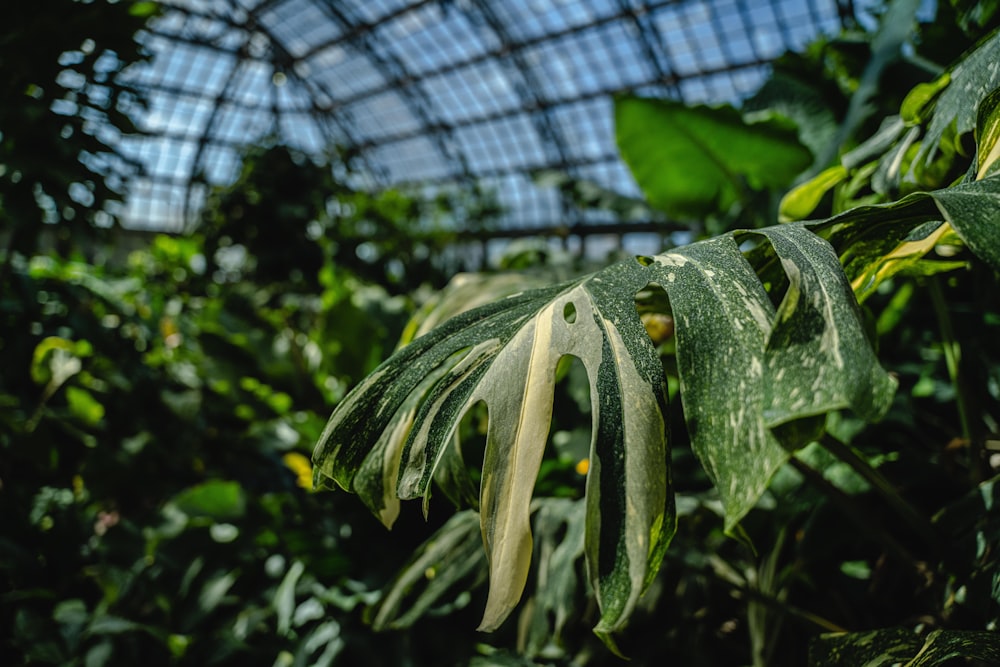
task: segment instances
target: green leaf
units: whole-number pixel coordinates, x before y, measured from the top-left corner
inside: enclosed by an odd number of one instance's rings
[[[994,176],[983,180],[967,183],[932,193],[933,199],[944,218],[948,221],[973,253],[981,259],[992,265],[994,269],[1000,270],[1000,176]]]
[[[66,388],[66,398],[71,413],[85,423],[92,426],[100,423],[105,414],[105,408],[100,402],[96,400],[90,392],[85,389],[77,387],[71,386]]]
[[[657,256],[651,267],[655,281],[668,292],[675,323],[676,352],[681,398],[692,446],[719,492],[725,511],[727,532],[754,506],[776,469],[787,459],[788,453],[768,430],[763,422],[765,347],[775,312],[766,291],[730,234]]]
[[[38,384],[49,385],[48,393],[52,393],[74,375],[82,370],[81,358],[87,357],[92,354],[92,345],[86,340],[77,341],[51,336],[44,339],[35,347],[32,358],[31,367],[31,377]]]
[[[279,635],[287,636],[291,628],[291,623],[295,605],[295,591],[297,583],[305,571],[305,565],[300,561],[295,561],[286,573],[275,592],[273,603],[277,618],[277,631]]]
[[[930,248],[924,242],[940,225],[931,223],[948,222],[975,255],[995,268],[1000,268],[1000,177],[995,176],[927,193],[915,193],[893,203],[857,207],[827,220],[805,224],[830,240],[841,255],[841,263],[856,292],[866,295],[878,285],[872,280],[887,275],[875,265],[905,254],[911,261]],[[916,245],[893,251],[912,241]]]
[[[836,165],[823,171],[813,178],[792,189],[782,198],[779,208],[779,221],[784,222],[806,219],[818,207],[825,194],[835,186],[846,179],[848,175],[847,169],[840,165]]]
[[[372,625],[376,630],[407,628],[427,612],[440,605],[450,596],[457,596],[460,592],[468,590],[485,579],[487,570],[479,535],[480,520],[477,511],[465,510],[455,514],[419,548],[411,559],[397,574],[392,582],[384,589],[378,602],[372,609]]]
[[[160,8],[159,3],[150,1],[139,1],[133,3],[129,8],[129,14],[136,17],[147,18],[159,13]]]
[[[919,152],[914,162],[924,161],[927,165],[932,161],[949,126],[953,124],[957,137],[972,131],[976,125],[979,104],[989,93],[1000,87],[1000,68],[995,67],[1000,49],[1000,31],[994,31],[991,35],[980,42],[976,49],[960,60],[950,72],[950,81],[938,98],[933,110],[933,114]]]
[[[690,107],[676,101],[625,96],[617,99],[615,111],[617,144],[621,153],[651,205],[677,218],[697,218],[727,211],[747,196],[749,190],[785,187],[812,162],[812,155],[798,140],[795,128],[773,116],[759,122],[749,123],[732,107]]]
[[[977,141],[976,178],[980,179],[996,173],[998,161],[1000,157],[1000,89],[996,89],[980,102],[977,124]]]
[[[789,285],[778,309],[774,328],[767,342],[764,417],[769,427],[847,407],[867,421],[877,421],[889,409],[897,384],[880,366],[865,333],[861,316],[853,293],[833,248],[825,241],[802,226],[789,225],[756,231],[770,241],[789,279]]]
[[[212,480],[184,490],[172,498],[171,504],[189,517],[206,517],[219,521],[238,519],[245,514],[246,506],[246,500],[244,492],[239,483],[234,481]]]
[[[868,667],[887,667],[892,664],[904,667],[932,667],[945,664],[955,658],[969,658],[992,664],[1000,663],[1000,635],[993,632],[950,630],[935,630],[922,638],[916,633],[904,628],[891,628],[873,631],[822,635],[811,642],[809,653],[809,667],[822,667],[837,665],[864,665]]]
[[[601,628],[610,631],[624,622],[642,590],[655,575],[674,528],[673,503],[668,487],[665,412],[666,390],[662,368],[635,309],[634,294],[649,281],[644,267],[631,259],[584,278],[548,288],[520,293],[455,317],[400,350],[346,397],[331,417],[314,454],[316,476],[329,478],[345,488],[379,494],[368,503],[383,505],[384,477],[397,466],[385,464],[399,457],[397,495],[402,498],[428,497],[434,472],[455,448],[448,446],[461,416],[476,402],[486,403],[489,416],[480,498],[482,533],[490,563],[491,585],[482,628],[497,628],[517,602],[526,580],[532,547],[528,508],[550,426],[556,366],[565,354],[580,358],[591,383],[593,427],[587,490],[587,549],[590,577],[602,611]]]
[[[907,125],[923,124],[930,117],[933,106],[941,92],[951,83],[951,73],[946,73],[931,82],[918,84],[905,97],[900,108],[900,116]]]

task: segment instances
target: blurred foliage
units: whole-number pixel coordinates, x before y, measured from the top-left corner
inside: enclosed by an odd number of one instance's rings
[[[310,493],[308,453],[322,426],[319,415],[372,366],[398,336],[408,305],[325,260],[320,272],[321,290],[305,293],[247,280],[217,283],[206,275],[202,241],[161,236],[120,270],[42,256],[16,257],[0,293],[0,451],[0,624],[2,664],[122,664],[144,660],[167,664],[329,664],[335,657],[348,663],[405,664],[425,652],[443,656],[466,645],[432,632],[419,637],[374,638],[363,628],[361,611],[417,538],[400,533],[398,546],[372,559],[382,528],[358,517],[360,510],[348,497]]]
[[[140,102],[138,92],[120,83],[115,76],[122,68],[144,57],[132,36],[157,9],[156,3],[65,0],[40,0],[36,2],[16,2],[7,7],[0,31],[0,134],[0,223],[7,249],[30,253],[36,249],[43,229],[54,229],[61,248],[67,250],[70,240],[93,236],[95,229],[111,227],[122,194],[120,179],[108,180],[113,174],[128,170],[125,159],[113,151],[95,131],[104,126],[105,132],[130,133],[136,130],[124,109]]]
[[[424,284],[439,286],[458,270],[468,267],[451,252],[458,240],[456,219],[462,221],[463,231],[487,229],[499,211],[493,198],[472,185],[443,190],[432,197],[390,188],[371,193],[348,186],[350,165],[349,155],[336,156],[328,162],[317,162],[281,146],[254,148],[244,157],[241,175],[234,185],[214,189],[198,230],[206,236],[206,254],[210,271],[234,271],[251,279],[289,283],[305,289],[318,289],[318,273],[326,257],[366,280],[384,285],[394,293],[407,293]]]

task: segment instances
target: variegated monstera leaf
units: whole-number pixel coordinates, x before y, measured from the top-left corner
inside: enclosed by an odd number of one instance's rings
[[[666,291],[675,325],[676,358],[684,416],[693,448],[717,488],[729,531],[750,511],[790,452],[815,435],[815,417],[847,407],[868,420],[878,419],[888,408],[896,382],[880,367],[864,333],[855,293],[869,293],[896,271],[929,251],[939,228],[952,229],[974,254],[1000,270],[1000,177],[995,176],[936,192],[915,194],[889,205],[860,207],[830,219],[729,234],[655,256],[625,260],[593,274],[554,286],[518,292],[452,317],[400,349],[348,395],[332,415],[314,454],[316,486],[336,485],[358,493],[387,526],[397,518],[400,499],[423,497],[426,506],[434,480],[454,499],[476,496],[454,435],[463,415],[477,402],[487,405],[488,429],[479,495],[480,527],[489,563],[490,589],[481,629],[498,627],[521,598],[531,559],[530,505],[551,422],[557,363],[568,354],[582,361],[590,381],[592,436],[585,502],[584,556],[602,616],[595,631],[606,638],[626,622],[639,596],[657,572],[676,524],[671,486],[664,372],[636,310],[635,293],[654,284]]]
[[[486,404],[489,422],[479,498],[481,531],[489,562],[490,589],[481,629],[496,629],[518,602],[527,579],[532,551],[530,502],[549,433],[557,363],[568,354],[581,360],[590,379],[593,420],[589,470],[586,485],[585,552],[591,583],[602,613],[596,631],[604,637],[621,627],[657,571],[675,528],[667,436],[666,389],[661,362],[635,310],[635,293],[653,283],[667,291],[676,328],[676,351],[684,413],[694,448],[719,491],[730,530],[754,506],[772,475],[799,442],[778,438],[772,428],[848,406],[867,418],[877,418],[888,406],[895,384],[880,368],[864,335],[851,287],[831,246],[803,225],[789,225],[741,235],[740,241],[758,239],[755,261],[783,267],[784,296],[777,308],[732,234],[659,255],[623,261],[591,275],[555,286],[516,293],[454,317],[405,346],[348,395],[332,415],[314,455],[316,482],[356,491],[387,526],[397,518],[399,499],[428,498],[433,480],[451,487],[469,484],[454,435],[461,418],[476,402]]]

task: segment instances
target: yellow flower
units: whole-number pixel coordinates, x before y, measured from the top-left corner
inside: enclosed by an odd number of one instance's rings
[[[297,477],[297,484],[302,488],[309,490],[313,490],[312,477],[312,467],[309,459],[305,456],[297,452],[288,452],[283,457],[283,461],[287,467],[295,473]]]

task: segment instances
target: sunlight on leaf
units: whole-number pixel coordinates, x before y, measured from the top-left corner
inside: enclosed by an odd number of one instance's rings
[[[732,107],[690,107],[678,101],[625,96],[617,99],[615,106],[616,137],[620,152],[650,203],[674,217],[686,219],[727,212],[732,206],[746,197],[749,189],[782,188],[812,163],[812,153],[799,142],[796,130],[788,120],[773,116],[754,123],[748,122]]]

